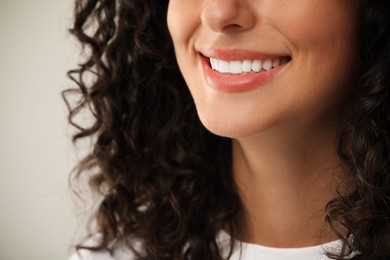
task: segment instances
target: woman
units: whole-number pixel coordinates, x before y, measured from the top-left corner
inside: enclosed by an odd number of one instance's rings
[[[95,136],[94,150],[79,166],[78,177],[90,173],[91,187],[104,198],[92,220],[96,229],[87,242],[80,245],[74,259],[379,259],[386,259],[390,254],[390,207],[389,151],[390,23],[390,3],[385,0],[292,0],[187,0],[134,0],[128,1],[100,0],[76,1],[76,18],[72,32],[90,52],[86,62],[69,74],[81,89],[65,91],[65,96],[76,92],[82,94],[82,101],[76,106],[69,103],[70,122],[80,129],[73,140]],[[78,113],[87,107],[93,114],[95,119],[93,126],[81,127],[76,120]],[[94,76],[88,83],[84,80],[89,74]]]

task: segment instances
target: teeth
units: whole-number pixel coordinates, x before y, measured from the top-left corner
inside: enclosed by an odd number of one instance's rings
[[[281,60],[277,59],[275,60],[273,60],[272,63],[272,67],[275,68],[279,66],[280,66],[281,62]]]
[[[255,60],[251,61],[250,60],[238,61],[226,61],[210,58],[210,62],[212,69],[213,69],[221,73],[241,74],[242,73],[268,71],[281,65],[285,64],[289,62],[289,58],[283,57],[284,58],[279,58],[271,60],[272,59],[267,59],[263,61],[259,60]]]
[[[256,72],[260,72],[262,69],[262,62],[258,60],[256,60],[252,62],[252,71]]]
[[[230,73],[230,62],[226,61],[224,61],[220,60],[219,63],[219,69],[221,73]],[[217,68],[218,70],[218,67]]]
[[[243,73],[242,72],[242,63],[239,61],[231,61],[230,64],[230,73],[237,74]]]
[[[217,66],[215,65],[217,61],[214,59],[210,58],[210,62],[212,69],[216,69]]]
[[[263,65],[263,69],[267,71],[271,69],[272,69],[272,62],[273,64],[272,60],[268,59],[264,61]]]
[[[252,62],[249,60],[245,60],[242,64],[242,72],[246,73],[251,71],[252,69]]]

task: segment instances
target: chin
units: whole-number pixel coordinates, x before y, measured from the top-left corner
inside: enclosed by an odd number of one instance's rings
[[[227,122],[222,123],[217,120],[213,120],[205,118],[201,118],[201,121],[205,128],[212,133],[219,136],[224,137],[235,139],[253,136],[258,134],[262,131],[262,127],[255,126],[250,124],[246,124],[242,122],[236,122],[231,120]]]

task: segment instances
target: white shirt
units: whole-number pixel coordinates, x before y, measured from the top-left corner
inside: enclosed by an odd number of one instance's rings
[[[335,241],[317,246],[297,248],[276,248],[241,242],[234,248],[233,254],[230,260],[308,260],[330,260],[325,254],[325,250],[335,252],[341,248],[341,241]],[[131,251],[124,247],[119,246],[114,251],[112,256],[107,252],[94,252],[87,250],[80,250],[78,254],[76,253],[68,260],[131,260],[135,259],[134,255]],[[230,238],[228,234],[224,232],[220,232],[218,239],[219,243],[221,246],[223,254],[226,255],[230,249],[229,244]]]

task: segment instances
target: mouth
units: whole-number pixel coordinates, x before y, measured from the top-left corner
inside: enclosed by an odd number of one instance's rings
[[[285,55],[263,54],[265,53],[254,52],[243,50],[209,50],[200,53],[201,61],[202,61],[205,81],[210,86],[220,91],[227,92],[242,92],[263,86],[274,78],[278,77],[282,71],[292,60],[291,56]]]
[[[210,67],[214,70],[220,73],[227,74],[235,74],[252,73],[256,73],[268,71],[283,65],[291,61],[291,57],[285,56],[283,57],[272,58],[274,59],[269,58],[262,60],[258,59],[254,60],[236,60],[230,61],[222,60],[214,58],[208,58]]]

